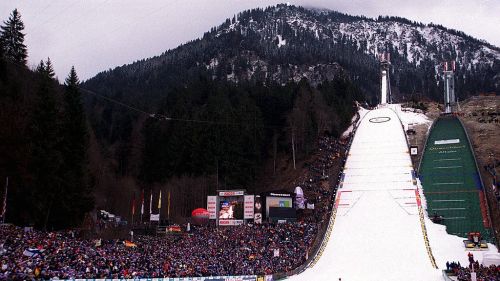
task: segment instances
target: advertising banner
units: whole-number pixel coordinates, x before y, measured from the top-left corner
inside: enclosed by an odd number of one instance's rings
[[[217,217],[217,196],[207,196],[207,210],[209,213],[209,219],[216,219]]]
[[[258,195],[256,195],[254,201],[254,223],[259,224],[263,223],[262,222],[262,206],[261,197]]]
[[[244,195],[244,191],[240,190],[242,191],[221,191],[219,192],[219,196],[242,196]]]
[[[448,140],[437,140],[433,143],[436,145],[438,145],[453,144],[460,143],[460,140],[458,139],[450,139]]]
[[[245,195],[244,198],[244,219],[254,219],[254,196],[252,195]]]
[[[224,226],[230,226],[243,225],[244,221],[245,220],[229,219],[219,219],[219,225]]]
[[[252,275],[245,275],[243,276],[221,276],[199,277],[191,277],[169,278],[151,278],[119,279],[119,280],[126,281],[256,281],[258,276]],[[89,281],[103,281],[112,280],[112,279],[80,279],[76,280]],[[265,281],[273,281],[271,274],[271,279],[267,279],[267,275]],[[114,280],[118,280],[118,279],[113,279]]]

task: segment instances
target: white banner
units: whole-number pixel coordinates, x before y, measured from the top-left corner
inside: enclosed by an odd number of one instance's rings
[[[253,219],[254,217],[254,195],[245,195],[244,198],[244,219]]]
[[[75,280],[90,281],[103,281],[110,280],[133,281],[253,281],[257,280],[257,276],[253,275],[244,275],[242,276],[218,276],[196,277],[191,277],[169,278],[139,278],[131,279],[133,278],[125,279],[77,279]],[[265,276],[265,281],[273,281],[272,275]],[[69,280],[71,279],[66,279]]]
[[[158,214],[150,214],[150,221],[159,221],[160,217],[160,215]]]
[[[460,140],[458,139],[451,139],[447,140],[438,140],[433,143],[437,145],[447,144],[451,144],[460,143]]]
[[[244,191],[220,191],[219,194],[219,196],[240,196],[244,195]]]
[[[225,219],[219,219],[219,225],[224,226],[230,226],[243,225],[244,221],[243,220]]]
[[[217,217],[217,196],[207,196],[207,210],[209,213],[209,219],[216,219]]]

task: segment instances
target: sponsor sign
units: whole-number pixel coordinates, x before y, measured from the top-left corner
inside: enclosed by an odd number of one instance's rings
[[[242,276],[221,276],[199,277],[191,277],[169,278],[140,278],[130,279],[132,278],[126,279],[114,279],[113,280],[132,281],[256,281],[258,276],[247,275]],[[88,281],[105,281],[113,279],[77,279],[77,280]],[[273,281],[271,274],[271,279],[267,279],[267,275],[265,281]]]
[[[291,197],[291,194],[281,193],[270,193],[270,196],[285,197]]]
[[[207,196],[207,210],[209,213],[209,219],[216,219],[217,217],[217,196]]]
[[[433,143],[436,145],[453,144],[460,143],[460,140],[458,139],[451,139],[447,140],[438,140]]]
[[[244,219],[254,219],[254,196],[252,195],[245,195],[244,198]]]
[[[259,224],[263,223],[262,222],[262,214],[260,213],[255,213],[254,216],[254,223]]]
[[[230,226],[243,225],[244,221],[245,220],[228,219],[219,219],[219,225],[224,226]]]
[[[242,196],[244,195],[244,191],[220,191],[219,194],[219,196]]]
[[[256,195],[254,201],[254,223],[259,224],[263,223],[262,222],[262,204],[261,197],[258,195]]]

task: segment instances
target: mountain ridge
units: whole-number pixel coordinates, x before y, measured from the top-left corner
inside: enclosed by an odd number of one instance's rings
[[[378,84],[378,62],[376,56],[383,52],[391,53],[394,67],[394,85],[396,89],[407,94],[421,93],[435,99],[439,98],[437,77],[428,82],[429,86],[422,86],[406,81],[427,76],[432,68],[437,75],[441,62],[455,60],[458,67],[457,76],[464,81],[458,81],[459,89],[458,97],[464,98],[480,91],[498,90],[500,86],[500,48],[470,36],[462,32],[431,23],[427,25],[398,17],[379,17],[375,19],[362,16],[353,16],[334,11],[318,10],[281,4],[263,9],[259,8],[242,12],[218,26],[214,27],[201,38],[193,40],[156,56],[138,61],[103,72],[88,80],[90,86],[96,80],[105,80],[116,73],[128,78],[149,80],[162,75],[169,76],[166,65],[174,65],[189,69],[201,68],[211,73],[212,78],[232,81],[275,82],[283,85],[290,81],[298,82],[304,77],[314,85],[320,84],[324,79],[330,80],[344,70],[348,72],[347,76],[354,81],[358,80],[357,76],[362,76],[360,83],[362,88],[373,95],[377,88],[370,84]],[[341,67],[330,67],[330,71],[318,71],[314,69],[320,65],[339,66]],[[470,82],[480,79],[472,86]]]

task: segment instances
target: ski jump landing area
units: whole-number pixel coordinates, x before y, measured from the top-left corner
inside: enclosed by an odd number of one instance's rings
[[[473,152],[464,129],[456,116],[443,116],[436,120],[428,138],[420,169],[420,176],[427,201],[428,213],[431,217],[435,213],[443,217],[443,222],[447,227],[448,233],[457,235],[466,238],[468,232],[480,231],[485,239],[491,240],[490,225],[487,212],[487,204],[481,180],[475,162]]]
[[[293,280],[340,280],[344,281],[391,280],[443,280],[440,270],[436,269],[436,265],[428,242],[419,192],[413,174],[413,169],[402,125],[396,112],[389,108],[381,108],[368,112],[361,121],[355,134],[345,166],[343,183],[337,194],[334,211],[330,223],[330,232],[326,233],[327,244],[319,254],[317,262],[313,262],[307,270],[300,274],[289,278]]]

